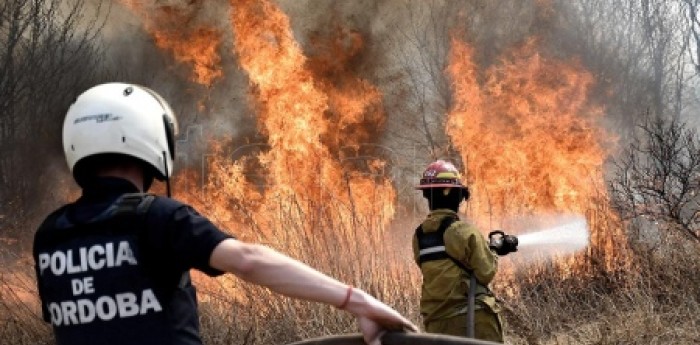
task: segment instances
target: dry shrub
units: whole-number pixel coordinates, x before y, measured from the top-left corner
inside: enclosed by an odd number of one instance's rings
[[[700,279],[696,273],[700,268],[700,248],[694,245],[687,246],[683,241],[677,241],[661,249],[657,247],[653,250],[645,245],[638,243],[633,246],[634,254],[633,270],[611,274],[602,271],[589,277],[572,277],[564,279],[553,269],[542,269],[534,276],[523,277],[519,295],[511,301],[505,315],[509,324],[507,331],[510,343],[516,344],[697,344],[700,340],[697,315],[700,315]]]
[[[613,271],[594,263],[602,261],[588,253],[579,258],[589,264],[589,270],[582,274],[562,274],[561,267],[551,264],[539,264],[516,272],[509,283],[518,285],[509,296],[499,287],[496,293],[505,298],[506,340],[512,344],[645,344],[656,343],[695,344],[700,342],[697,317],[700,313],[700,277],[696,276],[700,268],[700,247],[678,238],[669,238],[661,245],[650,246],[639,243],[632,245],[632,269]],[[368,291],[420,324],[419,307],[420,275],[410,256],[410,248],[395,248],[389,233],[379,233],[366,222],[357,222],[352,225],[336,222],[334,227],[316,226],[314,236],[292,236],[298,229],[309,229],[305,224],[295,223],[309,218],[289,217],[281,213],[273,238],[281,238],[286,240],[270,242],[272,246],[334,277]],[[200,316],[203,338],[206,344],[282,344],[316,336],[357,332],[353,317],[330,306],[295,300],[275,294],[266,289],[243,282],[230,275],[213,279],[194,274],[200,300]],[[50,329],[41,319],[36,302],[31,261],[26,256],[5,260],[14,263],[5,267],[0,276],[0,336],[4,344],[37,344],[50,343]],[[319,211],[313,220],[317,224],[333,224],[329,218],[334,212]]]

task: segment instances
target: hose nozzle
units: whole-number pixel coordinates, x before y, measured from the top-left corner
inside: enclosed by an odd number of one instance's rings
[[[517,252],[518,240],[516,236],[512,235],[505,234],[503,230],[495,230],[489,233],[489,247],[496,252],[499,256],[504,256],[512,252]]]

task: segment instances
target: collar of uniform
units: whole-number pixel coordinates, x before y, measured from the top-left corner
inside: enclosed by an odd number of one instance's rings
[[[442,221],[447,217],[453,217],[458,214],[452,210],[448,209],[438,209],[430,212],[426,220],[422,223],[422,227],[424,231],[429,232],[435,231],[439,228]]]
[[[103,199],[112,196],[116,196],[127,193],[138,193],[139,191],[137,187],[128,180],[116,177],[97,177],[83,188],[82,199]]]
[[[429,215],[431,217],[441,217],[442,219],[442,216],[456,216],[457,214],[458,213],[450,209],[437,209],[432,211],[431,211]]]
[[[81,197],[66,210],[66,220],[72,223],[82,223],[87,222],[97,216],[113,203],[120,196],[127,193],[138,193],[139,191],[137,187],[127,180],[115,177],[98,177],[84,184],[83,192]]]

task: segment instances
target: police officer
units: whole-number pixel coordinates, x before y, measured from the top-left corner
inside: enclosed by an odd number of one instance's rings
[[[173,168],[176,119],[168,104],[155,92],[142,86],[118,83],[94,86],[78,97],[67,113],[63,129],[63,142],[66,159],[76,181],[82,189],[82,196],[75,202],[61,207],[46,218],[35,235],[33,253],[44,319],[52,325],[57,344],[200,344],[196,296],[188,272],[193,267],[212,277],[229,271],[245,280],[288,296],[333,305],[356,315],[366,343],[378,345],[381,332],[390,329],[417,329],[397,312],[361,290],[344,284],[265,246],[240,242],[223,232],[189,206],[173,199],[145,194],[154,178],[167,181]]]
[[[497,247],[489,244],[476,227],[459,219],[457,214],[461,201],[469,199],[469,189],[461,183],[459,172],[452,163],[440,160],[430,164],[424,172],[417,189],[421,190],[428,203],[430,212],[426,220],[416,229],[413,239],[414,258],[420,267],[423,277],[420,306],[426,332],[459,336],[467,336],[468,322],[468,296],[472,274],[475,279],[474,338],[496,342],[503,342],[503,330],[500,315],[500,309],[495,297],[488,286],[497,272],[497,254],[504,255],[516,250],[517,241],[513,244],[512,236],[501,242]]]

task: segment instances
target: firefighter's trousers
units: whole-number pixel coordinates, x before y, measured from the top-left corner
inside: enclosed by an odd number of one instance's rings
[[[475,322],[475,338],[494,342],[503,343],[503,331],[500,316],[488,309],[477,309],[474,316]],[[426,332],[466,337],[467,333],[467,315],[463,314],[450,318],[430,321],[425,324],[425,328]]]

